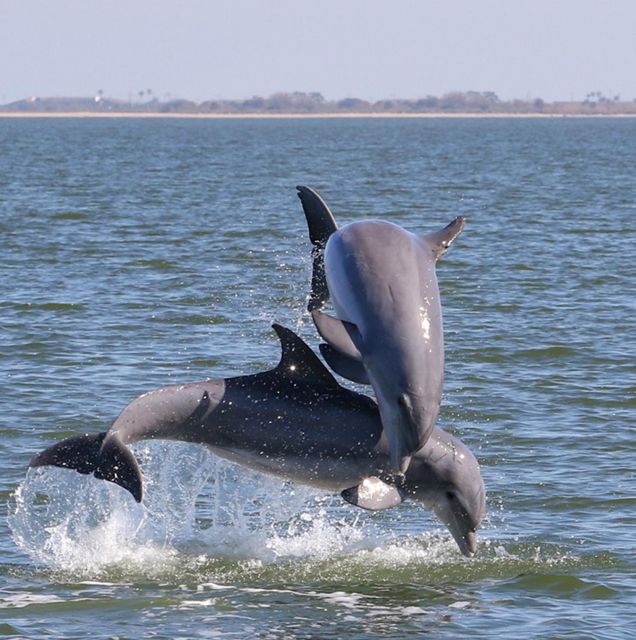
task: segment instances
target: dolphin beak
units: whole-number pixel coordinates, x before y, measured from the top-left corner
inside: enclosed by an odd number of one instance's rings
[[[433,509],[438,518],[445,524],[459,548],[460,552],[466,557],[470,558],[475,555],[477,547],[477,537],[475,529],[469,527],[466,516],[461,510],[452,508],[448,503],[438,503]]]
[[[477,547],[477,536],[475,530],[467,530],[460,525],[460,522],[452,521],[446,524],[448,528],[458,546],[461,553],[466,557],[471,558],[475,555]]]
[[[462,536],[454,537],[457,543],[462,554],[466,557],[470,558],[474,556],[476,552],[477,544],[477,539],[475,531],[469,531]]]

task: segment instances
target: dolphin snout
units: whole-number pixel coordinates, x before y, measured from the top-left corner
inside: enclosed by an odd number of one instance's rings
[[[419,421],[418,416],[417,405],[413,401],[412,394],[402,393],[398,398],[398,403],[400,419],[403,425],[403,433],[406,446],[412,451],[419,449],[418,426]]]
[[[419,443],[419,432],[418,425],[412,401],[408,394],[404,393],[398,397],[398,433],[399,443],[397,447],[399,463],[399,471],[400,475],[404,476],[410,464],[412,454],[420,448]]]
[[[456,543],[461,553],[466,557],[471,558],[475,555],[477,548],[477,535],[475,529],[465,530],[458,521],[453,522],[447,523],[448,528]]]
[[[471,558],[475,555],[477,547],[477,539],[476,532],[473,530],[467,532],[462,536],[455,539],[461,552],[464,556]]]
[[[447,527],[462,554],[466,557],[470,558],[475,555],[477,548],[477,541],[476,528],[470,521],[470,516],[458,502],[454,495],[448,492],[442,497],[440,497],[432,507],[434,512],[437,516]]]

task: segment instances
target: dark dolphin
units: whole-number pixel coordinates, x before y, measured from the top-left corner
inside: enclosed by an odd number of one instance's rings
[[[459,440],[436,427],[424,447],[414,454],[399,494],[396,488],[379,479],[389,476],[390,467],[387,447],[377,406],[373,399],[341,387],[309,347],[289,329],[274,324],[283,348],[279,365],[270,371],[245,376],[164,387],[139,396],[128,405],[105,433],[84,435],[63,440],[34,457],[29,466],[51,465],[69,468],[116,483],[128,490],[138,502],[142,500],[142,481],[139,465],[127,445],[142,439],[168,439],[203,444],[219,456],[250,468],[330,491],[340,491],[345,499],[364,508],[377,509],[395,506],[405,497],[420,501],[433,510],[450,531],[464,555],[472,556],[476,548],[476,531],[484,514],[485,491],[478,463],[467,447]]]
[[[332,369],[347,379],[372,385],[376,395],[383,426],[388,439],[392,471],[400,475],[407,470],[412,455],[425,444],[432,433],[438,415],[443,385],[444,355],[442,312],[435,268],[437,259],[445,252],[464,226],[464,217],[458,217],[442,230],[427,235],[415,235],[390,222],[379,220],[356,221],[338,229],[333,216],[320,196],[308,187],[297,187],[314,247],[314,270],[309,308],[318,331],[327,344],[321,346],[321,352]],[[323,314],[319,309],[331,296],[338,318]]]

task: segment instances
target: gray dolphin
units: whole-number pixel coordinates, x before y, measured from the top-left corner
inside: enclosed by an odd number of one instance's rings
[[[383,426],[388,439],[392,471],[400,476],[407,470],[412,455],[423,446],[431,435],[438,415],[443,385],[444,357],[442,314],[435,265],[461,231],[466,220],[459,216],[440,231],[424,235],[415,235],[390,222],[379,220],[364,220],[351,223],[339,229],[328,207],[316,192],[306,187],[297,187],[314,247],[314,270],[309,308],[318,332],[327,343],[319,348],[332,369],[347,379],[372,385],[377,398]],[[338,319],[324,314],[320,308],[331,296]]]
[[[485,510],[485,490],[478,463],[473,455],[461,441],[437,428],[424,446],[414,454],[399,495],[396,488],[379,480],[389,473],[388,452],[376,403],[372,398],[343,388],[304,342],[289,329],[274,324],[283,348],[279,365],[268,371],[251,375],[164,387],[139,396],[125,408],[107,432],[74,437],[58,442],[33,458],[30,467],[49,465],[69,468],[116,483],[128,490],[138,502],[142,500],[142,478],[138,463],[127,445],[142,439],[166,439],[204,444],[218,456],[260,471],[311,486],[340,492],[347,501],[367,509],[389,508],[407,496],[428,506],[448,528],[463,554],[472,557],[476,548],[476,532]]]

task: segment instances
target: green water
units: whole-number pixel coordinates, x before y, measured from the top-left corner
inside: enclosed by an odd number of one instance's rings
[[[636,119],[223,121],[0,119],[0,576],[0,636],[36,638],[332,638],[492,637],[621,639],[636,636],[636,460],[635,441]],[[440,426],[461,437],[479,458],[488,492],[488,512],[475,559],[464,559],[434,517],[414,503],[374,515],[360,512],[335,496],[287,484],[223,462],[192,444],[142,443],[137,447],[148,491],[141,507],[118,487],[57,468],[26,472],[31,456],[62,437],[105,429],[135,395],[165,384],[256,372],[274,366],[280,353],[270,325],[274,320],[295,329],[315,348],[319,342],[304,309],[310,281],[309,243],[295,184],[313,185],[325,196],[340,224],[367,216],[384,217],[415,231],[431,231],[461,213],[469,224],[437,268],[445,316],[446,378]]]

